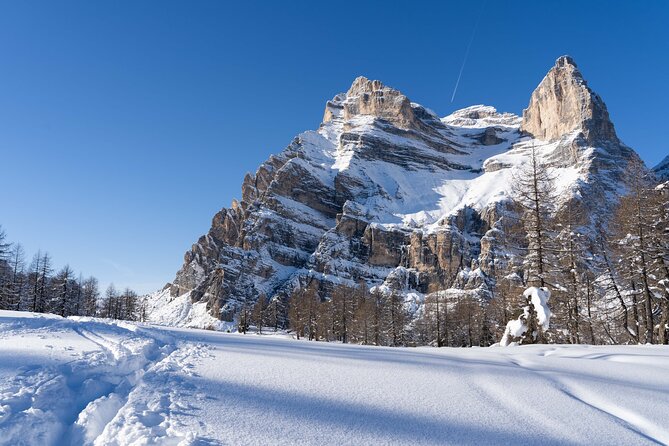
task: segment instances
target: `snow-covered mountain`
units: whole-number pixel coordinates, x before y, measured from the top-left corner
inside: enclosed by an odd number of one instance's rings
[[[669,180],[669,156],[667,156],[659,163],[652,169],[655,174],[659,179],[664,180]]]
[[[559,196],[557,209],[569,201],[579,206],[591,226],[605,218],[626,186],[626,172],[631,164],[642,164],[637,154],[618,139],[603,100],[588,87],[572,58],[561,56],[532,94],[522,117],[482,105],[468,107],[443,118],[379,81],[358,77],[346,93],[338,94],[326,104],[323,121],[318,130],[302,133],[283,151],[264,162],[253,175],[247,174],[242,185],[242,198],[214,215],[210,231],[199,239],[185,255],[184,263],[172,283],[152,298],[152,320],[172,324],[211,325],[212,321],[204,310],[232,322],[241,305],[253,303],[260,293],[283,300],[296,287],[315,283],[326,298],[339,284],[352,285],[364,280],[369,286],[382,285],[401,290],[418,309],[425,295],[440,289],[485,296],[488,273],[498,259],[492,259],[495,243],[503,231],[498,222],[514,192],[511,184],[532,149],[551,167]]]

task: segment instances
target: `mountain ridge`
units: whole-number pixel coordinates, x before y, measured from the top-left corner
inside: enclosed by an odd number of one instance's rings
[[[327,101],[319,129],[299,134],[283,152],[269,157],[254,174],[246,174],[242,186],[242,199],[215,214],[210,231],[188,250],[174,281],[167,286],[168,301],[186,294],[190,303],[206,305],[208,311],[224,321],[233,322],[242,306],[251,305],[260,294],[286,302],[294,288],[316,286],[325,299],[341,284],[351,286],[362,281],[371,286],[401,290],[416,315],[429,294],[439,290],[453,290],[487,299],[491,265],[504,259],[491,260],[496,238],[500,233],[499,221],[512,195],[511,180],[533,149],[557,174],[560,205],[574,199],[586,208],[587,201],[607,203],[596,214],[606,214],[625,188],[625,172],[628,165],[642,163],[634,151],[619,141],[602,99],[588,87],[572,58],[562,55],[534,91],[522,117],[484,105],[468,107],[441,118],[384,83],[358,76],[348,90]],[[594,209],[586,209],[596,219]]]

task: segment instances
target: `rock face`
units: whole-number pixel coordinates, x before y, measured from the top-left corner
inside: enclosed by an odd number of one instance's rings
[[[339,114],[332,109],[343,109],[343,120],[347,121],[356,116],[372,116],[389,122],[400,128],[407,129],[417,126],[417,121],[408,98],[398,91],[383,85],[379,80],[369,80],[363,76],[356,78],[344,98],[338,97],[332,101],[328,102],[324,116],[323,123],[328,123]]]
[[[370,286],[382,285],[400,290],[419,304],[426,295],[437,290],[478,294],[484,300],[492,269],[507,260],[496,251],[504,229],[499,225],[513,192],[511,180],[532,149],[555,170],[561,204],[576,200],[588,216],[604,215],[626,183],[625,172],[629,163],[640,163],[638,156],[618,140],[602,100],[588,88],[571,57],[561,57],[534,92],[522,118],[481,105],[460,110],[442,119],[381,82],[357,77],[350,89],[327,102],[320,129],[299,134],[283,152],[271,157],[243,180],[241,201],[215,214],[210,231],[199,239],[185,255],[184,263],[169,289],[173,296],[189,293],[192,302],[205,302],[215,316],[232,322],[242,305],[251,305],[260,293],[285,300],[292,289],[308,284],[317,285],[322,298],[327,298],[335,287],[365,282]]]
[[[563,56],[556,60],[555,66],[551,69],[531,96],[529,106],[523,112],[523,120],[521,129],[541,140],[551,141],[575,131],[582,132],[587,142],[591,144],[606,142],[617,142],[617,137],[613,125],[610,120],[606,106],[600,97],[589,88],[572,58],[568,56]]]

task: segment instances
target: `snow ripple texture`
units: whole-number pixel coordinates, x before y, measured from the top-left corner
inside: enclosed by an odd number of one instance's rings
[[[665,346],[585,346],[537,345],[508,348],[388,348],[292,340],[288,335],[241,335],[202,330],[168,328],[95,319],[74,319],[1,311],[0,316],[0,445],[323,445],[398,444],[426,445],[443,444],[618,445],[669,444],[669,429],[665,420],[669,409],[669,349]]]

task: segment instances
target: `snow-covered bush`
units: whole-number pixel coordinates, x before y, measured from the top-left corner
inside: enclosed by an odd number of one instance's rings
[[[500,346],[505,346],[534,343],[542,339],[543,331],[547,330],[550,324],[551,312],[548,306],[548,302],[550,298],[550,291],[545,287],[530,287],[525,290],[523,295],[526,300],[527,304],[523,309],[523,313],[517,319],[508,322],[503,336],[500,342]]]

